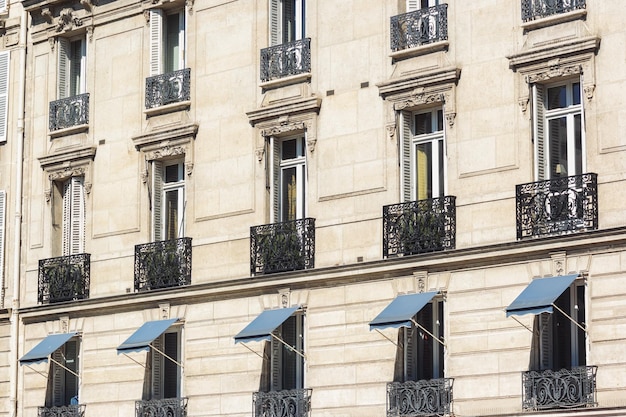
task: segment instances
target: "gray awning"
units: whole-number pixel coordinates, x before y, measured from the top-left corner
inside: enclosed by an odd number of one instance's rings
[[[553,309],[552,305],[555,301],[572,283],[578,277],[577,273],[572,275],[559,276],[544,278],[534,279],[506,309],[506,316],[532,314],[539,314],[545,312],[552,313]]]
[[[370,331],[376,329],[382,329],[390,327],[396,328],[403,327],[411,327],[413,317],[439,293],[435,291],[433,292],[419,293],[413,294],[399,295],[377,316],[370,323]]]
[[[19,359],[19,364],[35,364],[48,361],[49,356],[77,334],[76,332],[69,332],[71,333],[53,334],[47,336],[27,353],[23,357]]]
[[[240,332],[234,337],[236,343],[243,342],[271,340],[271,333],[292,315],[300,306],[268,310],[264,311],[260,314]]]
[[[150,344],[170,327],[174,323],[180,319],[177,318],[163,320],[151,321],[145,323],[138,329],[125,341],[117,347],[117,354],[124,353],[146,351],[150,350]]]

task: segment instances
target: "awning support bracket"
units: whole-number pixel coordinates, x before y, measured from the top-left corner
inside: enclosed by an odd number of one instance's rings
[[[180,363],[169,356],[162,351],[150,344],[149,346],[157,352],[178,366],[182,369],[184,369],[184,366]]]
[[[67,371],[68,372],[69,372],[75,376],[80,379],[80,378],[79,374],[72,370],[68,368],[67,367],[51,357],[49,359],[54,363],[56,364]]]
[[[254,350],[248,346],[247,347],[246,343],[241,343],[243,346],[251,352],[255,354],[261,358],[264,359],[266,359],[263,355]]]
[[[426,329],[416,321],[412,318],[411,319],[412,323],[417,327],[424,331],[438,342],[444,347],[446,347],[446,346],[445,342]]]
[[[398,344],[390,338],[383,333],[377,328],[374,329],[378,332],[378,333],[384,337],[392,343],[397,347],[399,348]]]
[[[514,316],[511,316],[515,321],[532,333],[533,333],[533,330],[531,329],[520,321],[513,315]]]
[[[146,367],[147,366],[143,364],[133,358],[127,354],[125,353],[122,354],[136,363],[141,366],[145,369]]]
[[[563,311],[563,310],[553,303],[552,302],[552,306],[560,312],[573,323],[586,333],[587,331],[587,329],[581,325],[569,315]]]
[[[271,336],[273,337],[288,348],[290,350],[302,357],[305,361],[306,360],[306,356],[302,353],[287,343],[279,337],[276,335],[272,333]]]
[[[48,379],[48,375],[41,372],[32,367],[28,364],[23,364],[33,371],[37,373],[47,379]]]

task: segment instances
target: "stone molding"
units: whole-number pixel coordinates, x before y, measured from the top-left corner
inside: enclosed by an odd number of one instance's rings
[[[85,194],[89,196],[92,186],[91,174],[92,172],[92,165],[96,152],[96,147],[87,147],[57,153],[38,158],[41,166],[49,181],[49,187],[44,191],[46,202],[50,202],[52,194],[52,183],[59,181],[64,181],[72,177],[83,176],[84,180]]]

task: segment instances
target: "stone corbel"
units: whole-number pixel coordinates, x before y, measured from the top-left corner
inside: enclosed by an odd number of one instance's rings
[[[454,125],[456,114],[456,112],[450,112],[446,111],[445,117],[449,127],[452,128]]]
[[[146,21],[146,25],[149,25],[150,19],[150,11],[147,9],[143,11],[143,14]]]
[[[56,31],[59,32],[71,30],[75,27],[79,27],[83,25],[83,21],[74,15],[74,10],[71,8],[65,8],[61,10],[58,18],[57,23]]]
[[[49,37],[48,40],[51,52],[55,52],[54,51],[56,43],[56,37]]]
[[[589,101],[592,99],[595,91],[595,84],[590,84],[588,85],[584,85],[583,87],[583,91],[586,99]]]
[[[523,96],[525,97],[520,97],[518,100],[518,104],[523,113],[525,114],[527,110],[529,102],[529,97],[527,96]]]
[[[90,11],[91,11],[93,7],[95,4],[96,3],[91,0],[80,0],[80,4],[86,9]]]
[[[186,6],[187,11],[191,16],[193,13],[194,0],[186,0],[185,4]]]
[[[43,7],[41,11],[41,15],[47,23],[52,23],[53,18],[52,13],[49,7]]]
[[[261,162],[263,159],[265,151],[265,148],[263,147],[257,147],[255,150],[255,154],[258,161],[259,162]]]
[[[185,165],[185,171],[187,176],[190,177],[192,174],[194,166],[194,163],[190,161],[186,161],[184,165]]]
[[[87,37],[90,43],[91,42],[93,41],[93,36],[94,28],[93,26],[90,26],[86,28]]]
[[[386,129],[387,135],[389,138],[389,139],[393,141],[395,139],[396,131],[396,123],[394,122],[386,125]]]

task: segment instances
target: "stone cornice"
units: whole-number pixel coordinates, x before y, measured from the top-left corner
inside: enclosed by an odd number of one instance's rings
[[[85,162],[92,161],[95,157],[96,151],[96,147],[88,147],[86,148],[74,149],[56,153],[38,158],[41,166],[46,171],[55,169],[55,166],[60,169],[71,166],[81,161]]]
[[[193,123],[181,126],[179,124],[169,128],[164,128],[138,135],[133,136],[132,140],[137,150],[152,151],[164,146],[164,143],[173,146],[190,142],[196,135],[199,127],[197,123]]]
[[[510,69],[516,71],[524,67],[528,67],[538,63],[542,67],[545,62],[553,60],[556,58],[561,58],[566,61],[571,60],[577,60],[576,56],[592,53],[595,54],[600,46],[600,38],[596,37],[588,37],[581,39],[577,39],[566,42],[549,43],[542,46],[513,54],[508,56]],[[567,57],[574,57],[568,59]]]
[[[434,71],[416,73],[396,79],[391,79],[377,84],[380,96],[384,98],[419,88],[423,88],[435,85],[448,84],[456,84],[460,76],[461,68],[447,67],[449,68],[438,69]]]
[[[311,113],[318,114],[321,107],[322,99],[314,96],[296,100],[283,102],[279,104],[269,106],[256,109],[246,113],[252,126],[255,126],[260,123],[279,119],[285,116],[291,116],[304,113]]]

